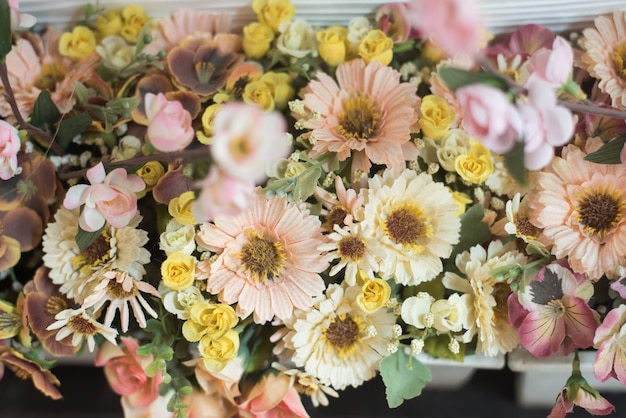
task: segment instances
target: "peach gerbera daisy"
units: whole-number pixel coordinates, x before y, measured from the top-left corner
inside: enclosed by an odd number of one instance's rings
[[[543,229],[543,233],[549,244],[553,244],[552,252],[558,259],[567,257],[569,264],[576,273],[585,273],[592,279],[598,279],[604,274],[614,274],[619,266],[624,264],[626,251],[626,166],[619,164],[596,164],[584,160],[585,153],[574,145],[569,145],[563,150],[561,158],[556,157],[544,172],[537,173],[530,197],[530,221],[536,226]]]
[[[207,282],[207,291],[219,295],[220,301],[230,304],[237,303],[237,313],[242,319],[254,313],[254,322],[261,324],[271,320],[276,316],[282,320],[291,317],[294,308],[306,309],[313,303],[311,298],[321,295],[325,287],[324,282],[319,274],[325,270],[328,264],[316,248],[324,242],[318,217],[308,214],[304,208],[283,198],[268,199],[259,192],[248,210],[235,217],[216,217],[213,223],[206,223],[201,226],[197,236],[197,243],[218,254],[217,260],[211,265],[211,273]]]
[[[626,105],[626,11],[616,10],[612,16],[599,16],[594,20],[595,28],[588,28],[583,31],[583,36],[580,43],[585,52],[582,58],[582,65],[591,75],[599,80],[599,88],[611,96],[613,106],[620,107]]]
[[[377,62],[365,63],[362,59],[357,59],[338,66],[336,73],[336,81],[328,75],[319,72],[316,80],[310,82],[301,94],[305,108],[312,116],[301,121],[303,127],[312,131],[309,133],[313,147],[310,156],[315,157],[329,153],[336,153],[341,162],[352,156],[352,173],[358,170],[368,173],[372,163],[390,166],[404,166],[405,161],[415,159],[417,155],[417,149],[410,139],[417,120],[420,100],[412,83],[400,83],[400,73]]]

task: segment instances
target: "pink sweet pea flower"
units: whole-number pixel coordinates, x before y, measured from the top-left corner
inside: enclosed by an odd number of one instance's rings
[[[610,402],[600,395],[598,391],[592,388],[582,376],[577,365],[575,369],[558,396],[555,404],[548,418],[564,418],[566,414],[573,411],[574,406],[578,406],[584,408],[589,413],[595,415],[608,415],[614,412],[615,408]]]
[[[531,74],[528,80],[530,83],[533,79],[537,78],[543,81],[553,88],[558,87],[568,82],[573,68],[573,51],[571,45],[564,38],[557,36],[554,40],[551,49],[545,47],[540,49],[533,54],[530,59],[528,69]]]
[[[87,171],[87,178],[91,185],[80,184],[70,187],[63,202],[65,208],[72,210],[85,204],[79,220],[79,226],[84,230],[90,232],[96,231],[103,227],[106,222],[117,228],[125,227],[137,213],[137,198],[135,193],[145,189],[145,184],[139,176],[133,174],[129,176],[123,168],[116,169],[106,174],[103,164],[101,162]]]
[[[528,91],[527,100],[518,102],[517,106],[522,122],[522,127],[524,142],[524,164],[530,170],[538,170],[549,164],[554,155],[554,147],[562,146],[569,142],[575,130],[575,123],[573,115],[569,109],[558,105],[555,93],[551,86],[536,78],[528,84]]]
[[[430,38],[439,46],[450,55],[463,53],[472,54],[479,49],[482,36],[482,27],[479,14],[477,0],[411,0],[407,5],[407,14],[412,26]]]
[[[153,360],[152,356],[139,356],[136,352],[139,346],[133,338],[121,337],[123,347],[106,342],[100,348],[96,356],[95,365],[99,367],[104,367],[104,372],[109,384],[114,392],[124,397],[125,402],[129,408],[142,408],[149,405],[158,398],[158,390],[162,380],[162,376],[160,371],[153,377],[148,377],[144,371]]]
[[[165,152],[172,152],[181,150],[188,146],[194,138],[195,134],[192,124],[192,118],[189,112],[183,108],[182,104],[178,100],[170,101],[166,99],[162,92],[157,95],[148,92],[145,97],[145,113],[148,120],[147,137],[150,142],[158,151]]]
[[[239,416],[243,418],[276,418],[287,417],[300,418],[309,417],[301,401],[300,396],[296,390],[291,384],[291,378],[283,373],[276,375],[270,374],[266,376],[251,389],[250,393],[246,396],[245,401],[238,406],[239,410]]]
[[[7,180],[11,178],[17,173],[18,167],[17,155],[19,150],[20,150],[21,144],[17,129],[6,121],[0,120],[0,179]]]
[[[548,357],[555,354],[567,355],[577,348],[589,348],[593,343],[594,334],[599,324],[598,314],[587,305],[593,293],[593,284],[584,275],[575,273],[568,268],[555,262],[541,269],[530,284],[525,287],[524,292],[510,294],[508,301],[509,322],[518,330],[521,345],[536,357]]]
[[[259,107],[238,102],[227,103],[217,111],[213,121],[213,141],[211,147],[211,152],[213,157],[222,170],[231,176],[247,181],[257,183],[266,178],[267,169],[288,155],[291,147],[290,143],[286,136],[286,121],[280,113],[265,111]]]
[[[515,143],[521,137],[521,120],[517,111],[502,90],[485,84],[469,84],[456,90],[457,99],[463,116],[462,125],[468,134],[478,139],[490,150],[499,153],[504,153],[512,149]]]
[[[596,331],[594,339],[594,348],[598,349],[594,364],[594,373],[597,379],[601,381],[605,381],[611,377],[615,378],[626,385],[626,354],[624,351],[624,340],[626,340],[626,305],[622,305],[610,311],[606,316],[603,322]]]

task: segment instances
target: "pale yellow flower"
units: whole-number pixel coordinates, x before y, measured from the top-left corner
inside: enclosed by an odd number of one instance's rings
[[[258,59],[264,56],[270,48],[271,43],[274,38],[274,33],[270,27],[257,22],[253,22],[243,27],[243,50],[248,57],[254,59]]]
[[[278,32],[278,27],[281,23],[292,20],[295,14],[295,7],[291,4],[290,0],[254,0],[252,3],[252,9],[256,14],[259,22],[270,27],[274,32]]]
[[[61,55],[68,57],[75,61],[79,61],[85,58],[95,51],[96,45],[96,39],[94,33],[88,28],[84,26],[76,26],[71,33],[67,32],[62,34],[59,40],[59,51]]]
[[[110,10],[105,13],[99,13],[96,18],[93,25],[98,34],[102,38],[120,34],[123,26],[122,16],[118,10]]]
[[[144,193],[152,190],[156,185],[161,177],[165,174],[165,170],[163,166],[160,162],[156,161],[152,161],[145,164],[135,172],[144,181],[146,188],[142,192]]]
[[[491,175],[494,170],[494,165],[491,156],[491,152],[479,142],[473,141],[468,154],[458,156],[455,161],[455,168],[457,173],[466,181],[473,184],[482,184]]]
[[[391,288],[386,281],[378,278],[371,280],[367,280],[361,289],[361,293],[357,297],[357,303],[362,310],[368,314],[373,313],[382,307],[386,305],[390,297],[391,292]]]
[[[214,339],[209,336],[206,336],[201,339],[198,346],[199,351],[205,366],[210,371],[217,372],[224,368],[228,363],[236,357],[240,345],[239,334],[230,328],[220,339]]]
[[[358,55],[368,63],[373,61],[377,61],[387,66],[391,61],[393,57],[393,40],[386,36],[384,32],[378,29],[374,29],[369,32],[360,43],[358,49]]]
[[[467,205],[472,203],[473,201],[471,197],[466,194],[462,192],[456,191],[452,191],[452,197],[454,201],[458,206],[458,210],[455,214],[459,216],[465,213]]]
[[[203,301],[195,304],[190,310],[190,318],[184,323],[182,328],[183,336],[189,341],[198,341],[206,335],[216,340],[222,338],[226,332],[235,326],[238,322],[238,318],[233,308],[225,304],[217,304],[207,301]]]
[[[161,264],[161,272],[163,284],[173,290],[182,290],[192,285],[194,280],[196,259],[194,257],[181,252],[176,252],[169,255],[165,261]]]
[[[441,97],[433,95],[428,95],[423,98],[420,108],[421,112],[419,124],[425,136],[434,139],[438,139],[445,135],[449,130],[456,117],[456,113],[448,104],[446,100]]]
[[[123,26],[120,33],[128,42],[135,43],[145,24],[149,22],[149,17],[142,7],[135,5],[131,5],[124,8],[122,12],[123,22]]]
[[[213,121],[217,111],[224,105],[220,103],[214,103],[207,107],[203,113],[201,118],[202,126],[202,131],[197,131],[196,136],[199,142],[205,145],[209,145],[212,141],[213,129]]]
[[[253,104],[259,106],[262,110],[271,111],[275,109],[275,103],[271,86],[260,80],[256,80],[246,84],[242,97],[243,101],[247,104]]]
[[[318,50],[320,57],[329,65],[336,66],[344,62],[346,58],[347,48],[347,36],[348,32],[347,28],[339,26],[331,26],[323,30],[318,32],[316,36],[319,43]]]
[[[178,222],[183,225],[193,225],[198,223],[193,214],[192,210],[193,204],[196,199],[194,191],[188,191],[183,193],[179,196],[171,200],[168,205],[168,213]]]

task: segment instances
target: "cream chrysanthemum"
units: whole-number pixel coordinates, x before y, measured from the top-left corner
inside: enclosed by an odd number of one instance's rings
[[[543,229],[543,234],[548,244],[552,244],[552,253],[558,258],[567,258],[569,264],[575,273],[585,273],[592,279],[598,279],[604,274],[617,276],[618,269],[625,264],[626,244],[626,167],[622,164],[597,164],[584,160],[585,152],[570,144],[562,151],[562,157],[555,158],[549,167],[537,174],[529,196],[531,209],[530,220],[534,225]]]
[[[415,285],[432,279],[443,270],[442,258],[450,256],[453,245],[459,241],[460,219],[457,214],[458,207],[449,191],[443,184],[434,182],[431,176],[425,173],[418,174],[412,170],[407,169],[401,172],[394,170],[386,170],[382,176],[377,175],[369,180],[369,188],[365,190],[365,204],[357,219],[361,222],[365,236],[371,240],[371,250],[379,259],[379,273],[384,280],[394,279],[399,283],[406,285]]]
[[[55,315],[56,321],[47,327],[48,331],[58,330],[55,338],[58,342],[71,335],[72,337],[72,345],[76,347],[82,345],[83,340],[87,340],[88,348],[92,353],[96,345],[95,340],[95,335],[100,334],[110,342],[115,345],[118,332],[114,329],[108,326],[103,325],[96,321],[83,307],[79,309],[66,309]]]
[[[457,267],[464,277],[452,272],[446,272],[443,278],[443,283],[446,288],[470,295],[469,305],[474,307],[469,312],[468,319],[469,327],[463,337],[463,342],[469,342],[477,335],[477,352],[490,356],[508,352],[515,348],[519,342],[516,329],[508,322],[508,314],[507,299],[511,292],[510,286],[506,283],[497,281],[490,273],[494,269],[512,264],[519,264],[523,265],[527,263],[527,257],[515,249],[515,243],[512,241],[505,246],[499,241],[492,241],[486,251],[482,246],[478,245],[458,255],[455,261]]]
[[[254,321],[260,324],[270,321],[275,317],[284,320],[291,316],[294,308],[306,309],[313,303],[312,297],[322,295],[325,285],[320,275],[329,265],[317,249],[325,240],[320,231],[321,223],[318,217],[309,214],[302,206],[278,197],[268,200],[265,195],[258,193],[249,209],[235,217],[216,217],[213,223],[204,223],[197,234],[197,243],[218,254],[211,266],[211,273],[207,281],[207,291],[219,296],[220,301],[229,304],[237,303],[237,314],[243,318],[254,313]]]
[[[599,80],[599,88],[611,96],[613,106],[622,107],[626,104],[626,10],[616,10],[612,16],[599,16],[594,20],[595,28],[588,28],[584,30],[580,43],[585,52],[582,58],[582,63],[590,74]]]
[[[61,207],[56,213],[54,222],[48,224],[43,239],[44,263],[50,270],[50,277],[54,283],[61,286],[60,291],[80,304],[92,293],[94,288],[106,272],[113,270],[126,272],[131,276],[140,280],[145,273],[144,265],[150,261],[150,252],[142,247],[149,241],[147,232],[136,228],[142,217],[136,216],[125,228],[114,228],[107,225],[100,236],[91,244],[81,251],[76,243],[79,215],[78,210],[71,211]]]
[[[317,298],[315,304],[295,321],[284,339],[287,348],[293,350],[292,361],[299,367],[304,367],[305,371],[318,379],[322,384],[331,386],[337,390],[342,390],[349,386],[357,387],[375,376],[380,360],[387,354],[387,347],[392,335],[392,328],[396,321],[395,315],[385,309],[380,309],[371,314],[367,314],[358,306],[356,299],[361,290],[358,286],[345,288],[339,285],[334,284],[329,286],[325,296]]]

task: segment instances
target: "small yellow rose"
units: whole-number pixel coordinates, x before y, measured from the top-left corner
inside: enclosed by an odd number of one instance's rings
[[[275,103],[272,89],[270,85],[260,80],[249,82],[245,87],[242,96],[243,101],[248,104],[254,104],[267,111],[271,111],[275,109]]]
[[[388,65],[391,61],[393,57],[393,40],[389,37],[387,37],[383,31],[376,29],[368,32],[368,33],[360,43],[358,49],[358,55],[368,63],[375,61],[382,63],[384,65]]]
[[[316,37],[319,43],[318,50],[320,57],[329,65],[336,66],[344,62],[346,58],[347,48],[347,28],[339,26],[331,26],[324,30],[317,32]]]
[[[192,209],[196,198],[194,191],[189,191],[183,193],[179,196],[171,200],[168,205],[168,212],[176,221],[183,225],[194,225],[198,223],[193,214]]]
[[[198,346],[199,352],[207,369],[210,371],[216,372],[221,370],[232,360],[236,357],[239,348],[240,342],[238,333],[231,329],[226,332],[220,339],[214,339],[209,336],[206,336],[201,339]]]
[[[222,103],[214,103],[206,108],[201,118],[202,126],[202,131],[196,132],[196,136],[199,142],[205,145],[209,145],[212,141],[213,129],[213,121],[217,111],[222,107]]]
[[[252,9],[256,14],[259,22],[271,28],[274,33],[278,32],[278,26],[283,22],[291,21],[295,15],[295,7],[291,4],[290,0],[254,0],[252,3]]]
[[[238,318],[233,308],[225,304],[217,304],[205,301],[194,304],[190,311],[190,317],[189,321],[199,325],[203,328],[203,336],[207,335],[214,339],[219,339],[229,330],[235,326],[238,322]]]
[[[363,284],[361,292],[357,297],[357,303],[364,312],[371,314],[386,304],[391,296],[391,289],[388,283],[384,280],[376,278],[372,280],[368,280]]]
[[[118,10],[111,10],[106,13],[98,14],[95,20],[94,25],[96,31],[101,38],[120,34],[123,26],[122,16]]]
[[[438,139],[445,135],[449,130],[456,117],[456,113],[448,104],[445,99],[434,95],[427,95],[422,100],[420,109],[421,113],[419,121],[420,126],[424,135],[432,139]]]
[[[258,59],[264,56],[270,48],[271,43],[274,38],[274,33],[270,27],[257,22],[254,22],[247,25],[243,28],[243,34],[244,34],[242,46],[245,53],[249,58]]]
[[[286,168],[284,175],[284,177],[289,178],[296,178],[306,170],[306,166],[305,164],[301,162],[289,161]]]
[[[149,17],[142,7],[134,5],[131,5],[124,8],[122,12],[123,24],[120,34],[125,38],[127,42],[135,43],[145,24],[149,22]]]
[[[59,51],[61,55],[68,57],[74,61],[78,61],[85,58],[94,52],[96,47],[96,39],[94,33],[88,28],[84,26],[76,26],[71,33],[67,32],[62,34],[59,40]]]
[[[261,76],[260,80],[269,86],[272,92],[273,99],[274,99],[275,108],[279,110],[284,110],[287,106],[288,102],[293,99],[295,95],[295,91],[292,85],[292,79],[290,75],[286,73],[281,73],[270,71]]]
[[[466,181],[473,184],[481,184],[491,175],[494,169],[490,151],[480,143],[477,141],[473,141],[468,154],[458,156],[455,161],[455,168],[457,173]]]
[[[163,284],[170,289],[179,291],[190,287],[193,283],[195,275],[195,266],[196,260],[194,257],[182,252],[174,252],[168,256],[161,266],[161,273]]]
[[[145,164],[135,172],[144,182],[146,186],[144,190],[145,192],[152,190],[156,185],[161,177],[165,174],[165,170],[163,166],[160,162],[152,161]]]

